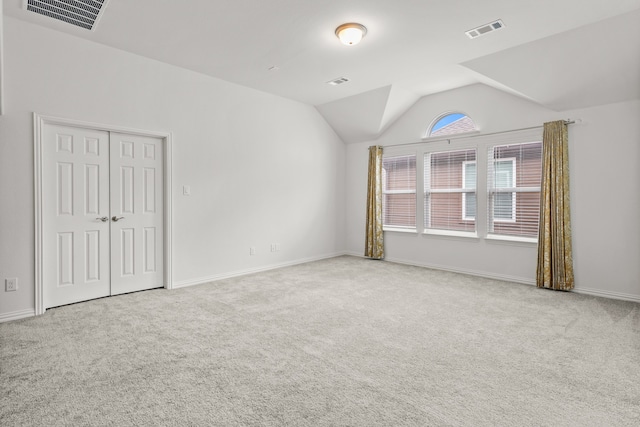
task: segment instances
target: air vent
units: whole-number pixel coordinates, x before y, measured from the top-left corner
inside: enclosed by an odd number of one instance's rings
[[[465,33],[469,38],[473,39],[486,34],[490,32],[504,28],[504,24],[500,19],[495,21],[470,30],[465,32]]]
[[[109,0],[23,0],[23,6],[26,10],[71,24],[89,30],[93,30]]]
[[[349,81],[350,80],[344,77],[340,77],[340,78],[335,79],[327,82],[327,84],[334,86],[336,86],[345,83]]]

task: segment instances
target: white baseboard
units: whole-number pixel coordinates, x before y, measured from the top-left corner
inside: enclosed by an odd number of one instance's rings
[[[594,296],[607,298],[612,299],[622,300],[640,303],[640,296],[636,295],[616,292],[602,290],[587,288],[576,287],[571,291],[576,293]]]
[[[403,260],[391,258],[385,258],[385,261],[408,265],[416,266],[445,271],[462,274],[498,280],[530,285],[535,285],[535,279],[525,278],[516,276],[512,276],[468,269],[455,268],[435,264],[408,262]]]
[[[11,312],[0,314],[0,323],[12,321],[35,316],[35,309],[26,309],[28,310],[23,310]]]
[[[232,272],[182,281],[174,282],[171,289],[175,289],[202,284],[221,280],[236,277],[262,272],[316,261],[346,255],[346,252],[341,252],[337,253],[327,254],[319,256],[299,259],[282,263],[274,264],[257,268],[241,270]]]
[[[458,269],[433,264],[410,262],[404,260],[391,258],[384,258],[385,261],[401,264],[435,269],[493,279],[518,283],[536,286],[535,279],[532,279],[482,272],[472,270]],[[571,292],[588,295],[626,301],[636,302],[640,303],[640,295],[629,294],[617,292],[596,289],[576,287]],[[353,252],[346,252],[347,255],[365,258],[363,255]]]
[[[535,279],[518,277],[473,270],[456,268],[434,264],[426,263],[420,263],[412,261],[408,261],[400,259],[385,257],[384,261],[413,266],[427,268],[444,271],[480,277],[529,285],[535,285]],[[347,255],[356,256],[356,257],[365,258],[364,256],[353,252],[347,252]]]

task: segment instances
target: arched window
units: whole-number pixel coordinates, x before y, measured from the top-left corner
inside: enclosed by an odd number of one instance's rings
[[[431,125],[426,136],[431,137],[442,136],[476,131],[477,129],[476,125],[470,117],[463,113],[457,112],[450,112],[441,115],[434,120]]]

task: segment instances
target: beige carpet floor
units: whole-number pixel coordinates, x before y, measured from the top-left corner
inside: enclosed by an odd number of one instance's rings
[[[528,286],[353,257],[340,257],[173,291],[156,290],[113,297],[48,310],[43,316],[0,324],[0,426],[206,426],[640,426],[640,304],[544,290]]]

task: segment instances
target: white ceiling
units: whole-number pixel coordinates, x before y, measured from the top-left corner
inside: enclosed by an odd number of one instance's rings
[[[550,108],[561,110],[640,98],[640,0],[251,0],[110,0],[95,30],[89,31],[26,11],[22,7],[22,0],[4,0],[4,14],[130,52],[315,106],[346,142],[374,139],[421,96],[479,82],[528,98]],[[369,29],[361,44],[351,47],[340,44],[334,34],[335,27],[346,22],[360,22]],[[503,19],[505,28],[471,41],[463,32],[496,19]],[[326,81],[345,76],[351,81],[338,86],[328,86]]]

